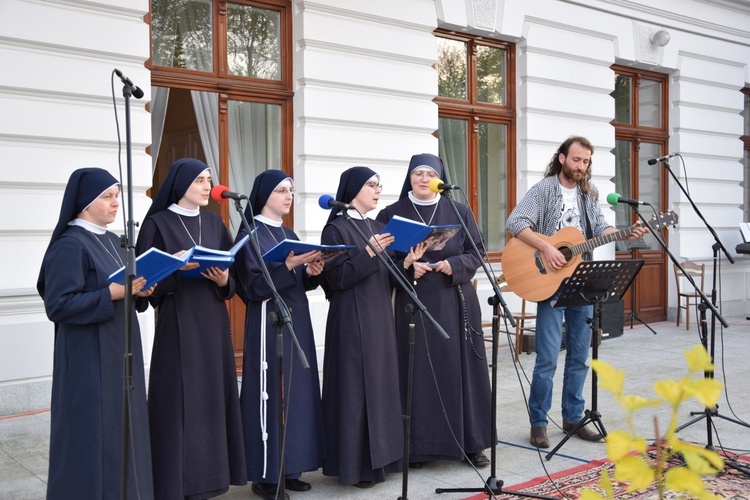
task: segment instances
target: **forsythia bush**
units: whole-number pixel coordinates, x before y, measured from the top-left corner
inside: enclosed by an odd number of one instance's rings
[[[615,462],[613,480],[628,483],[627,492],[646,489],[655,483],[658,490],[659,498],[663,499],[667,490],[682,492],[699,499],[718,499],[723,497],[707,492],[702,479],[703,475],[715,475],[724,468],[724,461],[715,451],[684,442],[676,437],[677,417],[680,403],[694,397],[710,409],[718,402],[723,384],[711,378],[705,378],[702,372],[715,370],[710,357],[703,345],[697,345],[685,352],[688,366],[688,374],[679,380],[662,380],[654,383],[654,390],[661,399],[649,400],[637,395],[624,394],[625,373],[600,360],[592,360],[591,365],[599,379],[599,386],[611,392],[623,410],[630,430],[626,431],[620,430],[609,433],[605,439],[608,459]],[[654,418],[656,434],[654,459],[648,454],[646,440],[636,435],[633,420],[634,413],[641,408],[661,405],[664,401],[671,406],[671,418],[668,430],[660,437],[658,423]],[[583,490],[581,500],[614,499],[612,483],[607,469],[604,469],[599,483],[605,495],[592,490]],[[665,471],[666,462],[674,455],[681,455],[686,465],[673,467]]]

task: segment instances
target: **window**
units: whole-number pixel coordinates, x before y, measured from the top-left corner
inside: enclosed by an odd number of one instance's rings
[[[292,174],[292,27],[291,0],[151,0],[151,58],[147,65],[151,71],[152,99],[149,104],[152,120],[152,142],[150,151],[154,164],[152,192],[156,192],[172,161],[187,156],[204,160],[213,170],[214,183],[227,184],[232,191],[250,193],[255,175],[266,169],[280,169]],[[211,201],[207,209],[220,213],[234,236],[240,227],[241,219],[232,204]],[[229,302],[231,329],[235,332],[244,332],[244,306],[238,297]],[[233,335],[237,372],[241,374],[244,335]],[[293,228],[292,213],[285,218],[285,224]]]
[[[228,185],[232,191],[249,193],[255,176],[265,168],[290,169],[292,154],[292,74],[291,3],[287,0],[234,0],[152,0],[150,17],[152,40],[152,55],[150,63],[154,96],[151,103],[152,127],[156,131],[151,153],[155,159],[154,188],[173,159],[189,155],[205,160],[215,171],[216,182]],[[228,222],[233,235],[239,228],[239,215],[226,203],[219,207],[213,206]]]
[[[744,143],[744,158],[743,156],[744,172],[743,183],[744,189],[743,222],[750,222],[750,87],[746,87],[742,91],[744,95],[744,110],[742,114],[744,123],[744,134],[741,138]]]
[[[450,181],[463,187],[469,204],[477,217],[479,226],[486,240],[489,252],[501,252],[506,240],[505,225],[510,207],[515,203],[513,191],[515,176],[514,164],[515,154],[515,113],[513,107],[515,100],[515,87],[514,48],[512,44],[450,32],[438,30],[438,96],[435,100],[439,107],[439,155],[444,161]]]
[[[615,101],[615,118],[612,123],[615,128],[616,144],[613,154],[615,155],[615,191],[625,197],[647,201],[659,210],[666,202],[661,169],[647,165],[647,160],[665,154],[668,141],[668,114],[665,103],[667,103],[668,79],[667,75],[635,70],[628,68],[614,67],[615,89],[611,95]],[[621,204],[614,207],[617,227],[627,227],[635,221],[635,216],[627,205]],[[650,249],[658,249],[658,244],[652,235],[648,234],[643,238]],[[626,249],[625,244],[618,241],[618,249]]]

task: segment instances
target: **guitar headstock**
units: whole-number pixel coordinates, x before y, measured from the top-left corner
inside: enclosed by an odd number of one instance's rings
[[[676,225],[678,220],[678,215],[673,211],[666,213],[662,213],[658,215],[653,216],[648,222],[651,227],[655,229],[658,229],[671,226]]]

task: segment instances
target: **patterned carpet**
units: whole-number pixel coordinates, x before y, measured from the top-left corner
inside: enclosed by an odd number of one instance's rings
[[[580,491],[586,488],[597,487],[602,470],[614,466],[611,462],[604,460],[596,460],[580,466],[553,474],[554,484],[545,476],[517,485],[507,485],[503,488],[508,491],[545,496],[560,499],[576,499],[580,497]],[[724,473],[718,476],[703,478],[708,490],[721,495],[725,498],[736,500],[750,499],[750,458],[742,457],[737,461],[728,461]],[[624,483],[613,482],[616,499],[635,499],[646,500],[659,499],[655,487],[651,490],[631,493],[626,493],[626,487]],[[519,495],[502,494],[495,497],[502,500],[525,498]],[[488,494],[478,494],[466,500],[478,500],[488,498]],[[666,498],[673,499],[685,497],[668,492]],[[737,463],[738,469],[733,468],[732,463]]]

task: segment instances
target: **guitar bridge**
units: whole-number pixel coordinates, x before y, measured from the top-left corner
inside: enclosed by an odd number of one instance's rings
[[[540,273],[544,275],[548,273],[547,272],[542,259],[540,251],[536,251],[534,254],[534,260],[537,268]]]

